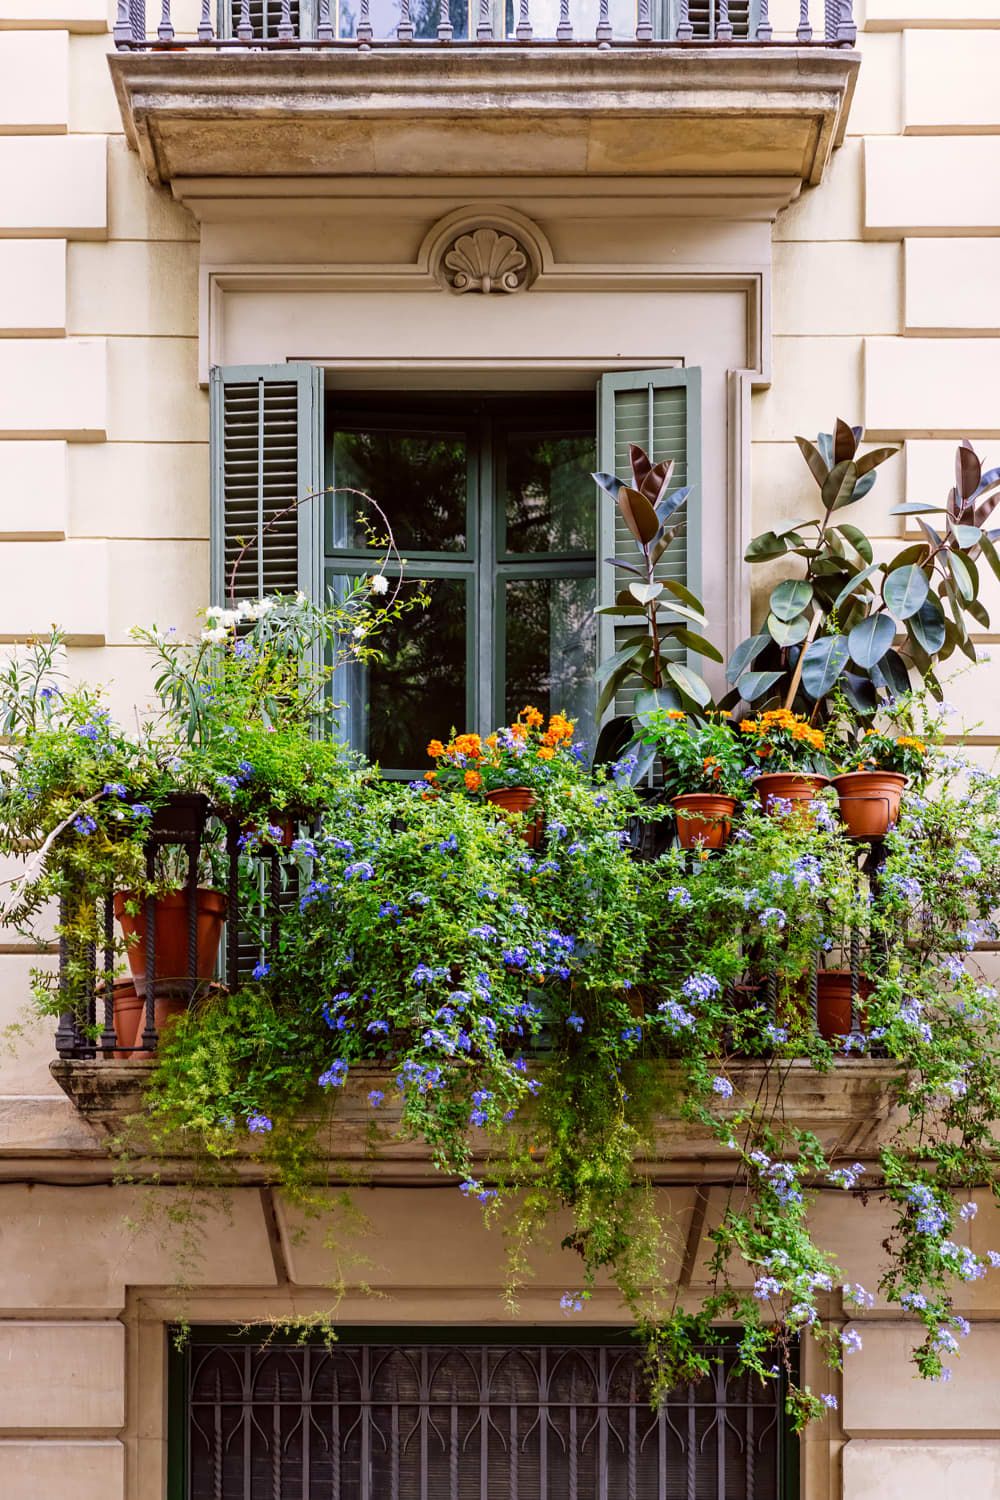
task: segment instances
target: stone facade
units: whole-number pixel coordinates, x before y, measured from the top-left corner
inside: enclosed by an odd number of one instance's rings
[[[639,178],[594,192],[568,175],[566,141],[546,178],[497,177],[495,164],[456,180],[329,178],[311,199],[287,180],[248,190],[231,178],[152,185],[125,137],[107,63],[111,17],[96,0],[0,0],[0,641],[12,643],[59,620],[69,630],[71,669],[113,683],[119,710],[143,699],[146,671],[127,631],[135,621],[190,627],[209,590],[207,364],[314,357],[341,384],[376,384],[401,367],[426,382],[435,363],[466,381],[591,382],[595,369],[683,360],[705,367],[705,482],[724,542],[705,590],[732,638],[748,612],[747,581],[738,562],[746,536],[797,512],[807,481],[793,440],[844,416],[905,450],[879,483],[875,530],[886,540],[900,536],[892,504],[944,494],[958,437],[987,450],[1000,433],[1000,34],[997,0],[860,0],[860,72],[844,138],[819,185],[798,190],[797,167],[780,180]],[[51,1079],[47,1028],[31,1028],[0,1060],[0,1482],[6,1500],[161,1500],[165,1492],[165,1324],[178,1314],[175,1255],[161,1228],[142,1227],[143,1188],[113,1186],[101,1140]],[[801,1447],[803,1500],[930,1500],[955,1491],[1000,1500],[1000,1289],[987,1281],[962,1292],[974,1333],[950,1387],[920,1387],[906,1364],[907,1333],[881,1305],[865,1320],[865,1352],[847,1363],[840,1412],[810,1431]],[[369,1227],[344,1261],[346,1322],[500,1324],[500,1252],[452,1188],[407,1188],[404,1181],[363,1195]],[[251,1184],[208,1212],[184,1310],[195,1320],[226,1323],[326,1306],[330,1261],[313,1236],[296,1237],[284,1206]],[[509,298],[443,298],[420,255],[438,223],[476,203],[500,204],[538,228],[550,254],[530,292]],[[874,1286],[884,1226],[878,1210],[821,1204],[850,1276]],[[683,1285],[698,1287],[715,1197],[694,1171],[670,1195],[687,1252],[676,1268]],[[987,668],[950,690],[985,757],[1000,744],[1000,680]],[[32,958],[10,937],[0,945],[0,1025],[20,1021]],[[564,1279],[558,1265],[541,1264],[520,1314],[523,1324],[550,1322]],[[1000,1227],[986,1206],[966,1232],[980,1248],[1000,1243]],[[608,1298],[595,1297],[584,1316],[597,1325],[621,1318]],[[771,4],[777,34],[793,32],[798,4]],[[622,261],[621,221],[632,224],[628,263]],[[387,1295],[374,1301],[356,1290],[365,1281]]]

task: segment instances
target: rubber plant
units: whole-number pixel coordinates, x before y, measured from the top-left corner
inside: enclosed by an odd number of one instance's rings
[[[801,436],[795,438],[820,492],[821,515],[789,521],[752,539],[745,556],[750,564],[799,559],[794,572],[772,588],[763,625],[735,649],[725,672],[733,691],[724,701],[733,707],[740,699],[760,709],[778,705],[797,709],[822,722],[829,717],[838,691],[864,719],[881,705],[912,689],[916,675],[940,701],[939,667],[958,650],[974,662],[977,658],[968,623],[988,630],[990,617],[980,598],[980,562],[983,558],[1000,579],[1000,562],[995,545],[1000,532],[989,527],[1000,498],[1000,468],[986,472],[968,441],[957,450],[955,484],[942,506],[912,501],[893,507],[891,514],[915,518],[922,537],[899,548],[887,561],[877,560],[867,533],[841,514],[870,494],[879,469],[897,450],[881,446],[861,454],[863,431],[838,419],[833,433],[821,433],[814,443]]]

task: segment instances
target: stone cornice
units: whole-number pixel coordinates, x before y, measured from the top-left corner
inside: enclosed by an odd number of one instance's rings
[[[784,47],[722,48],[617,47],[609,48],[531,46],[338,48],[303,52],[179,51],[121,52],[108,57],[127,133],[152,180],[162,182],[193,176],[235,177],[464,174],[700,176],[769,175],[789,179],[790,197],[800,184],[820,181],[833,148],[843,135],[860,58],[851,50]]]

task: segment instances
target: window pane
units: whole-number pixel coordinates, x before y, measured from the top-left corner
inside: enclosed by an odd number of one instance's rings
[[[508,553],[594,552],[596,544],[596,504],[594,483],[590,476],[596,465],[595,440],[589,435],[551,436],[513,433],[508,436],[506,471],[506,549]]]
[[[360,431],[340,430],[333,436],[334,487],[350,487],[371,495],[388,515],[399,551],[461,552],[467,545],[467,445],[463,434],[368,430]],[[328,525],[329,544],[334,548],[365,546],[368,541],[358,516],[372,520],[378,537],[378,516],[356,496],[336,494],[330,496],[332,518]]]
[[[595,585],[594,577],[511,579],[505,582],[506,646],[505,713],[507,723],[529,702],[547,714],[558,711],[578,720],[578,737],[594,748],[596,695],[594,681],[596,644]]]
[[[399,0],[371,0],[369,15],[375,39],[384,39],[393,37],[400,18]],[[440,0],[413,0],[410,13],[416,39],[435,39],[440,18]],[[337,35],[342,38],[355,37],[360,6],[357,0],[339,0],[337,7]],[[451,0],[450,17],[456,40],[468,38],[468,0]]]
[[[378,636],[383,660],[347,668],[337,686],[337,698],[345,703],[349,741],[388,770],[427,768],[426,743],[434,735],[446,738],[452,725],[464,730],[467,719],[467,674],[468,586],[466,578],[430,580],[430,606],[413,610]],[[332,581],[335,594],[341,591],[343,579]]]

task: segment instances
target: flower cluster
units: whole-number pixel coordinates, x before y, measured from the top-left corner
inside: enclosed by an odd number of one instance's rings
[[[752,761],[762,771],[780,771],[825,772],[828,764],[823,754],[826,748],[826,737],[824,731],[813,726],[808,719],[785,708],[766,711],[758,716],[743,720],[738,727],[749,743]]]
[[[575,723],[559,713],[552,714],[547,722],[539,710],[529,705],[522,709],[513,723],[483,738],[474,733],[453,734],[447,744],[438,739],[430,740],[426,751],[436,765],[423,778],[437,790],[458,791],[478,795],[508,787],[538,788],[549,784],[558,772],[577,768],[578,759],[572,754]]]

